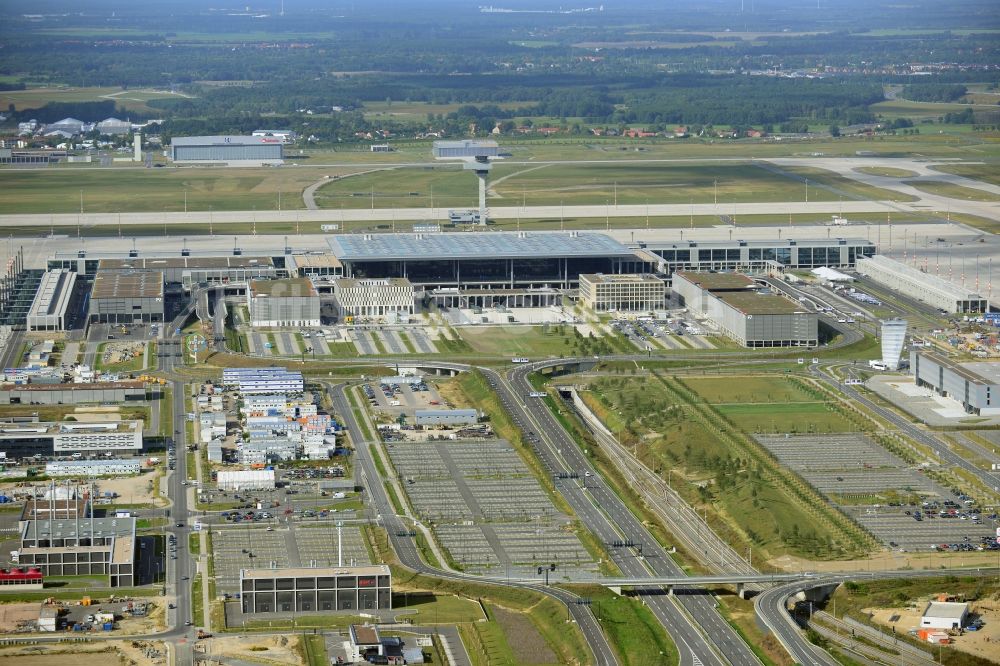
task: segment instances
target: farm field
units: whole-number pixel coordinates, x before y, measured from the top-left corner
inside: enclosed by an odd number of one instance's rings
[[[907,183],[918,189],[929,193],[957,199],[962,199],[976,201],[1000,201],[1000,195],[985,191],[953,184],[941,181],[907,181]]]
[[[40,108],[50,102],[71,102],[112,101],[128,110],[141,111],[153,111],[146,103],[151,99],[187,97],[184,95],[163,90],[141,89],[130,90],[114,87],[78,87],[61,86],[51,87],[28,88],[23,90],[0,91],[0,108],[6,109],[12,103],[17,111]]]

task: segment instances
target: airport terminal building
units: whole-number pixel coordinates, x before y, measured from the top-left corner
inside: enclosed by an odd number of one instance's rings
[[[415,286],[427,288],[499,289],[556,287],[575,288],[582,273],[626,273],[649,272],[650,266],[632,250],[604,234],[585,232],[482,232],[477,233],[379,234],[338,235],[328,238],[332,253],[343,263],[345,277],[360,279],[406,278]]]
[[[876,250],[875,244],[865,239],[802,239],[752,241],[738,240],[726,241],[640,242],[639,247],[663,259],[663,272],[671,274],[677,271],[738,271],[763,272],[773,267],[790,268],[813,268],[818,267],[847,268],[854,267],[859,258],[874,256]]]

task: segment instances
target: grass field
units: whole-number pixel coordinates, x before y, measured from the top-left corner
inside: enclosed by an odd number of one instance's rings
[[[153,111],[146,103],[152,99],[183,97],[186,96],[168,91],[143,89],[133,90],[111,87],[67,87],[51,87],[29,88],[19,91],[0,91],[0,108],[7,109],[9,104],[14,104],[17,111],[40,108],[51,102],[83,102],[112,100],[118,105],[130,110],[141,111]]]
[[[991,202],[1000,201],[1000,195],[974,188],[970,188],[941,181],[903,181],[922,191],[951,198],[975,201]]]
[[[591,609],[607,634],[622,666],[641,666],[660,663],[677,663],[678,655],[676,647],[649,609],[638,599],[616,595],[606,588],[595,586],[573,587],[573,592],[591,600]]]
[[[832,201],[843,198],[837,192],[842,192],[847,195],[860,199],[871,200],[915,201],[915,197],[895,191],[874,187],[840,175],[825,169],[794,166],[781,166],[782,171],[808,180],[810,184],[809,200],[831,200],[825,197],[832,197]],[[835,190],[823,189],[815,186],[821,186]]]
[[[732,404],[716,405],[715,409],[746,433],[764,432],[771,433],[817,433],[850,432],[857,428],[836,412],[831,412],[825,402],[800,402],[780,404]]]
[[[490,204],[498,206],[577,205],[668,203],[717,203],[721,206],[735,202],[771,202],[806,199],[804,186],[798,188],[792,180],[752,164],[718,164],[690,165],[629,163],[625,164],[577,164],[529,166],[501,164],[494,169],[490,186]],[[455,208],[475,206],[477,199],[477,182],[474,174],[452,168],[401,168],[388,171],[380,171],[331,182],[318,190],[317,203],[325,208],[383,208],[400,207]],[[841,188],[874,199],[894,198],[890,193],[853,182],[826,172],[818,172],[816,177],[836,181]],[[810,194],[810,200],[836,201],[839,195],[816,187]]]
[[[931,168],[935,170],[976,180],[1000,186],[1000,168],[995,164],[959,164],[937,165]]]
[[[80,193],[83,192],[83,209],[84,213],[209,211],[236,210],[278,210],[280,192],[280,209],[287,210],[303,208],[302,189],[328,175],[353,171],[349,169],[299,167],[295,169],[253,168],[227,169],[221,168],[146,169],[134,168],[106,170],[96,167],[80,169],[37,169],[29,171],[0,171],[0,213],[75,213],[80,211]]]
[[[731,403],[765,403],[770,404],[782,402],[805,402],[813,400],[798,384],[772,376],[741,376],[735,382],[733,377],[706,378],[687,377],[684,382],[693,389],[709,404]]]
[[[459,329],[461,338],[476,352],[489,356],[515,356],[544,357],[570,354],[574,340],[572,327],[562,327],[554,326],[546,328],[541,326],[499,327],[491,326],[486,328],[464,327]]]
[[[890,167],[859,167],[854,170],[861,173],[892,178],[901,178],[914,177],[919,174],[910,170]]]

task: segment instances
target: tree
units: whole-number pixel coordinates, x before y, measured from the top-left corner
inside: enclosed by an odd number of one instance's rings
[[[838,125],[834,124],[829,126],[829,132],[831,136],[835,138],[841,136],[840,128]]]

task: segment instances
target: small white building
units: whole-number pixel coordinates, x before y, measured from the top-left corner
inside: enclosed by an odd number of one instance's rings
[[[320,317],[321,305],[319,295],[310,279],[306,278],[293,278],[291,279],[251,281],[247,290],[248,307],[252,326],[263,327],[315,327],[320,325]]]
[[[137,475],[141,472],[142,462],[138,457],[128,459],[109,459],[54,461],[46,463],[45,472],[47,476],[70,476],[77,477]]]
[[[931,601],[927,606],[921,618],[920,628],[927,628],[951,630],[960,629],[965,626],[968,614],[968,603],[942,602]]]
[[[275,474],[273,470],[234,470],[232,471],[219,471],[217,478],[217,485],[220,490],[273,490],[275,486]]]

